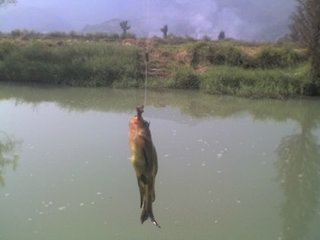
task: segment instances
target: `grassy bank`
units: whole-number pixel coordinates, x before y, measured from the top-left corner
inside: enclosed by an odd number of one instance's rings
[[[139,73],[139,52],[137,47],[126,47],[116,43],[89,42],[67,41],[62,42],[30,41],[26,42],[14,41],[4,41],[0,43],[0,81],[34,82],[60,84],[83,86],[110,86],[124,82],[129,86],[133,82],[140,78]]]
[[[308,55],[306,51],[292,44],[260,44],[231,41],[199,41],[201,42],[185,43],[179,46],[170,44],[162,46],[164,52],[175,52],[177,56],[187,50],[184,61],[179,63],[179,58],[172,62],[169,67],[171,74],[167,79],[151,81],[150,85],[156,88],[160,87],[190,89],[199,89],[211,94],[223,94],[256,98],[264,97],[279,98],[283,98],[300,96],[312,94],[310,90]]]
[[[133,39],[125,40],[118,39],[113,41],[101,39],[96,41],[79,39],[40,39],[35,38],[26,40],[19,38],[6,39],[0,40],[0,81],[23,82],[34,82],[81,86],[143,87],[145,78],[144,53],[147,45],[149,49],[149,74],[148,87],[155,88],[199,89],[211,94],[226,94],[249,97],[269,97],[278,98],[300,96],[309,94],[308,69],[308,56],[306,51],[290,44],[260,44],[231,41],[204,41],[168,39],[164,40],[158,39],[150,41]]]
[[[260,69],[244,69],[237,67],[222,66],[212,69],[202,76],[201,87],[204,91],[213,94],[225,94],[256,98],[263,97],[279,98],[294,97],[308,94],[308,82],[307,77],[308,73],[307,66],[302,66],[292,69],[270,69],[266,70]]]
[[[310,83],[308,79],[308,65],[302,65],[289,69],[244,69],[239,67],[229,66],[220,66],[209,68],[206,72],[200,73],[194,70],[187,68],[182,68],[178,69],[172,78],[160,80],[156,79],[149,80],[149,88],[156,88],[198,89],[210,94],[221,95],[230,95],[253,98],[261,98],[265,97],[272,98],[285,98],[310,95],[309,87]]]

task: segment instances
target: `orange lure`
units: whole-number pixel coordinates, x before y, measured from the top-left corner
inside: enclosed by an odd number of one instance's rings
[[[137,115],[132,117],[129,122],[129,141],[131,156],[131,162],[134,168],[137,177],[140,194],[140,207],[143,208],[141,215],[141,224],[149,218],[156,226],[160,227],[154,217],[152,208],[152,204],[155,200],[155,192],[154,188],[155,178],[158,170],[157,155],[156,150],[153,144],[149,127],[149,123],[142,118],[142,115],[144,106],[140,106],[136,108],[137,112]]]

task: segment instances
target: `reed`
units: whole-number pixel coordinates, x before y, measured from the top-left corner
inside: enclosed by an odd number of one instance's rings
[[[244,69],[239,67],[221,66],[210,70],[202,76],[202,80],[200,89],[208,93],[215,94],[224,94],[248,97],[257,98],[263,97],[276,98],[283,98],[299,96],[307,94],[308,82],[307,73],[308,71],[306,66],[302,66],[292,69],[270,69],[266,70],[260,69]]]
[[[34,82],[40,82],[81,86],[111,86],[114,82],[139,78],[139,52],[137,48],[132,46],[123,46],[118,43],[94,42],[63,42],[55,46],[48,42],[36,41],[32,41],[25,43],[12,43],[4,41],[0,43],[0,81],[7,81]]]

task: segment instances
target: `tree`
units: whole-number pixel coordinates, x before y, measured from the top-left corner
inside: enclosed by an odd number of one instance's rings
[[[310,54],[311,58],[311,83],[310,90],[312,94],[320,94],[320,0],[297,0],[297,6],[296,10],[291,17],[292,22],[290,26],[291,34],[292,38],[300,42],[306,46]]]
[[[120,24],[120,26],[123,32],[123,37],[126,37],[127,35],[127,31],[132,27],[128,25],[128,21],[121,21]]]
[[[220,31],[220,32],[218,36],[218,40],[224,40],[225,38],[225,32],[224,31]]]
[[[298,132],[293,135],[284,137],[281,142],[276,151],[278,159],[275,163],[278,173],[277,179],[281,182],[284,198],[281,205],[281,215],[283,219],[282,229],[282,240],[297,240],[304,239],[308,230],[308,223],[312,222],[316,214],[316,210],[319,206],[319,201],[320,189],[318,183],[320,180],[319,170],[320,172],[320,146],[314,133],[318,126],[316,112],[314,108],[303,108],[295,113],[295,119],[299,125],[300,132]]]
[[[163,37],[164,39],[167,38],[168,32],[168,25],[164,25],[164,27],[160,29],[163,34]]]

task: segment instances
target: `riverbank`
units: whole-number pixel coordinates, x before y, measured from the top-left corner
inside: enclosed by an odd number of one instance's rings
[[[100,38],[95,40],[77,39],[34,38],[30,39],[16,38],[1,38],[0,43],[0,81],[49,83],[76,86],[106,86],[122,88],[135,87],[144,87],[145,75],[145,53],[148,49],[148,87],[157,89],[162,88],[196,89],[212,94],[225,94],[249,97],[265,97],[280,98],[310,95],[308,75],[309,69],[308,56],[305,50],[291,44],[262,44],[248,43],[228,40],[224,41],[197,41],[192,39],[178,38],[165,40],[161,39],[119,39],[113,40]]]

